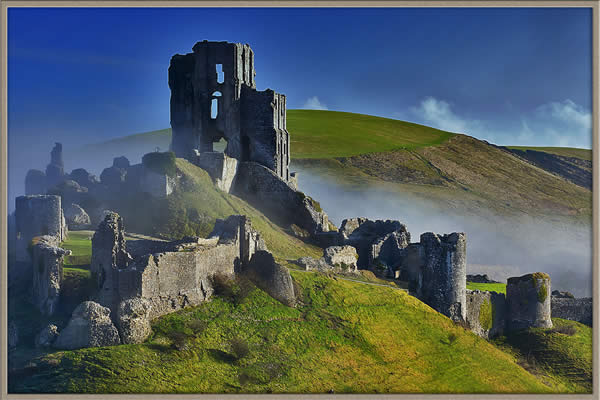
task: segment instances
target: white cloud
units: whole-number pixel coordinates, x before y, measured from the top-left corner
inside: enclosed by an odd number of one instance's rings
[[[302,108],[304,109],[321,110],[328,110],[327,106],[323,103],[321,103],[317,96],[314,96],[307,99]]]
[[[519,126],[515,129],[508,130],[504,128],[494,127],[494,123],[463,117],[454,112],[451,105],[447,102],[433,97],[426,97],[418,106],[409,108],[408,113],[395,113],[397,117],[451,132],[462,133],[500,145],[558,146],[563,147],[574,147],[591,148],[592,142],[592,120],[591,113],[569,99],[559,102],[551,102],[543,104],[526,113],[516,117],[520,122]]]

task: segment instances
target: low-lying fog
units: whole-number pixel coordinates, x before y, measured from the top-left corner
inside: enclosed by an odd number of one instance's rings
[[[493,279],[504,282],[508,277],[539,271],[550,273],[553,289],[568,290],[578,297],[590,297],[592,292],[592,230],[591,223],[586,227],[580,225],[551,223],[529,218],[510,219],[494,216],[488,218],[460,215],[458,210],[441,210],[435,205],[425,200],[370,187],[359,190],[349,189],[334,181],[317,176],[304,169],[293,167],[299,174],[299,189],[319,201],[322,207],[338,227],[345,218],[362,216],[372,219],[394,219],[404,223],[411,234],[411,242],[418,242],[421,233],[428,232],[442,233],[465,232],[467,236],[467,251],[468,273],[486,273]]]

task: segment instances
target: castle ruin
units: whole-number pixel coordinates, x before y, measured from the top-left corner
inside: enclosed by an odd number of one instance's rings
[[[262,91],[256,90],[254,62],[254,53],[248,44],[221,42],[209,42],[205,40],[193,46],[193,53],[173,55],[169,69],[169,86],[171,90],[171,102],[172,150],[176,155],[195,163],[206,163],[203,159],[214,159],[213,144],[224,138],[228,143],[224,155],[240,162],[256,162],[274,171],[276,175],[286,182],[290,180],[289,164],[290,160],[289,143],[289,134],[286,128],[286,97],[269,89]]]

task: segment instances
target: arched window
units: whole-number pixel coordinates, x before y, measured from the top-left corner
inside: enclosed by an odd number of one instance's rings
[[[217,91],[216,91],[212,93],[211,110],[211,119],[217,119],[218,115],[218,109],[219,97],[221,97],[221,92]]]

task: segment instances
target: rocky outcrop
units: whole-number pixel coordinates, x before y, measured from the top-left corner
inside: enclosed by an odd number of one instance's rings
[[[59,335],[57,326],[53,324],[50,324],[44,328],[36,335],[35,340],[35,346],[39,348],[42,347],[51,347]]]
[[[117,345],[120,344],[119,334],[110,317],[110,309],[104,307],[97,303],[91,301],[87,301],[80,304],[73,312],[71,318],[66,326],[60,333],[54,343],[54,347],[61,349],[77,349],[87,347],[96,347]]]
[[[82,207],[77,204],[71,203],[64,208],[64,213],[67,224],[70,230],[74,230],[89,229],[91,222],[90,217]]]
[[[512,277],[507,280],[506,298],[507,300],[507,329],[511,331],[516,330],[525,329],[531,327],[552,328],[551,311],[551,288],[550,277],[544,273],[538,272],[518,277]]]
[[[133,298],[122,301],[119,305],[117,316],[118,320],[117,324],[119,331],[122,343],[129,344],[141,343],[145,341],[152,332],[150,324],[150,302],[142,298]]]
[[[552,297],[555,298],[567,298],[574,299],[575,297],[573,294],[567,291],[563,291],[553,290],[552,293]]]
[[[61,287],[63,263],[64,256],[71,254],[70,250],[65,250],[59,247],[59,240],[53,236],[46,235],[32,239],[33,280],[33,302],[43,315],[50,315],[54,314],[58,306]]]
[[[268,293],[272,297],[284,304],[291,307],[295,306],[296,300],[294,289],[293,281],[287,268],[276,263],[273,256],[269,251],[261,250],[255,253],[243,272],[260,288]]]
[[[551,300],[551,318],[561,318],[579,322],[587,325],[591,327],[593,324],[593,298],[579,298],[561,297],[552,295]]]

